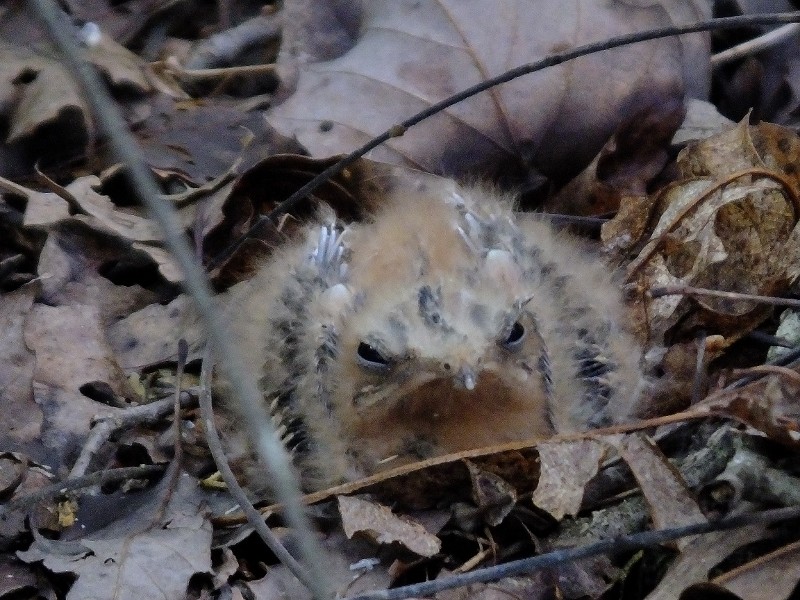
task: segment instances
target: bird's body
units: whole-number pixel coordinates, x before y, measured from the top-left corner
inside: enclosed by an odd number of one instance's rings
[[[288,426],[304,433],[295,450],[310,487],[369,474],[426,457],[499,443],[595,427],[624,419],[629,414],[639,381],[638,348],[620,324],[624,322],[622,300],[606,266],[581,250],[574,241],[553,231],[545,222],[518,219],[509,202],[493,192],[447,183],[391,196],[370,221],[342,227],[331,214],[303,230],[297,242],[280,250],[251,281],[237,289],[231,304],[236,336],[260,373],[265,396]]]

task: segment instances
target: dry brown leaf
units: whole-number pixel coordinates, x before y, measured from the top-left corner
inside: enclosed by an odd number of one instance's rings
[[[14,186],[26,199],[24,225],[41,227],[62,222],[76,221],[82,223],[100,233],[114,235],[126,243],[133,241],[133,248],[146,254],[155,262],[164,278],[172,282],[182,281],[182,274],[169,253],[163,248],[160,227],[144,215],[144,211],[136,208],[126,209],[117,207],[109,197],[96,191],[101,185],[100,178],[93,176],[78,177],[64,188],[60,194],[39,192],[19,186]],[[60,196],[69,197],[70,203]],[[73,215],[70,208],[79,213]]]
[[[672,465],[654,443],[639,434],[631,434],[622,437],[617,446],[623,458],[630,467],[638,483],[647,502],[655,528],[660,529],[693,524],[705,521],[705,517],[678,470]],[[690,543],[692,538],[682,538],[676,543],[679,548],[683,548]]]
[[[775,441],[795,447],[800,441],[800,406],[797,401],[798,387],[796,371],[780,367],[766,367],[771,374],[751,382],[741,387],[722,390],[709,396],[696,406],[696,410],[707,410],[712,414],[729,417],[748,425]]]
[[[37,271],[41,278],[43,302],[53,306],[78,304],[95,306],[104,325],[114,322],[141,308],[159,300],[158,295],[138,285],[117,285],[108,278],[110,268],[121,263],[129,265],[135,274],[137,265],[147,264],[144,258],[137,262],[131,252],[129,245],[113,236],[100,235],[84,226],[70,222],[51,230],[40,253]]]
[[[190,360],[198,357],[205,340],[205,334],[198,321],[190,309],[190,299],[185,295],[181,295],[167,305],[152,304],[109,326],[108,337],[120,366],[127,371],[138,371],[176,359],[179,339],[184,338],[190,346]]]
[[[454,515],[465,530],[473,530],[485,524],[497,527],[513,509],[517,501],[517,493],[515,488],[501,477],[494,473],[483,470],[470,460],[465,461],[470,476],[472,492],[472,500],[474,504],[457,503],[454,507]]]
[[[639,111],[622,122],[591,163],[576,177],[555,194],[546,200],[543,206],[543,211],[576,215],[597,215],[616,212],[623,197],[646,198],[648,185],[662,170],[667,163],[670,142],[685,114],[684,104],[676,99]]]
[[[389,127],[454,93],[512,68],[564,49],[630,32],[702,20],[710,16],[706,3],[665,0],[620,4],[596,0],[578,0],[567,5],[557,0],[540,1],[532,11],[530,3],[518,0],[463,2],[424,0],[387,0],[366,3],[358,41],[350,51],[337,59],[301,66],[295,94],[269,114],[268,119],[282,134],[296,137],[316,158],[352,151]],[[708,84],[708,47],[705,35],[665,39],[600,53],[530,75],[461,102],[374,150],[371,159],[412,166],[426,171],[462,174],[490,169],[497,164],[532,165],[545,174],[573,173],[589,162],[631,108],[652,105],[670,98],[705,97]]]
[[[765,527],[761,525],[752,525],[746,527],[724,532],[716,532],[696,537],[689,543],[683,547],[681,554],[671,565],[657,587],[647,596],[646,600],[677,600],[688,586],[701,582],[707,582],[710,570],[737,549],[751,542],[763,538]]]
[[[4,449],[25,449],[36,460],[44,460],[46,455],[40,439],[43,420],[41,407],[36,405],[33,398],[32,381],[35,365],[35,357],[24,341],[24,326],[26,318],[40,289],[39,282],[34,282],[12,292],[0,295],[0,338],[3,342],[0,346],[0,387],[3,391],[2,412],[3,432],[0,436],[0,443]]]
[[[45,56],[39,55],[28,49],[0,43],[0,80],[11,89],[23,74],[27,74],[31,81],[16,87],[18,94],[10,121],[10,129],[6,142],[13,142],[32,135],[41,126],[59,120],[69,123],[71,129],[78,127],[86,135],[86,107],[76,86],[66,69],[58,62]]]
[[[341,55],[354,45],[358,32],[363,10],[361,3],[350,0],[327,0],[323,3],[316,0],[287,0],[283,5],[281,16],[283,23],[281,34],[281,53],[278,58],[278,62],[290,68],[297,60],[304,63],[331,59]]]
[[[152,88],[144,72],[146,64],[141,58],[117,42],[106,34],[101,33],[99,38],[88,45],[86,55],[87,60],[96,66],[106,77],[113,87],[117,88],[121,87],[141,93],[148,93]]]
[[[90,399],[82,393],[84,386],[100,382],[108,385],[113,393],[122,398],[134,398],[124,374],[115,361],[102,328],[99,312],[94,306],[82,305],[52,307],[35,303],[26,320],[24,335],[26,345],[35,355],[36,362],[33,377],[33,395],[45,415],[41,433],[44,445],[52,450],[47,463],[60,466],[71,458],[87,434],[93,418],[100,414],[113,414],[118,410]]]
[[[69,159],[84,154],[91,135],[91,125],[87,115],[87,108],[78,89],[66,69],[57,61],[45,55],[33,52],[27,39],[25,44],[15,45],[0,39],[0,115],[7,124],[4,143],[0,144],[0,153],[4,158],[0,163],[0,173],[10,176],[31,173],[33,163],[48,164],[54,161]]]
[[[102,231],[112,232],[127,240],[142,242],[160,242],[162,238],[161,230],[156,223],[138,213],[142,211],[126,210],[120,209],[107,196],[99,193],[95,190],[101,186],[101,180],[95,176],[78,177],[66,187],[66,191],[72,195],[79,206],[88,216],[79,214],[74,217]]]
[[[580,508],[587,482],[597,474],[600,463],[606,452],[606,445],[596,440],[581,440],[573,442],[542,443],[537,446],[541,463],[541,473],[539,483],[533,495],[533,501],[535,505],[549,512],[557,521],[568,515],[575,515]]]
[[[763,139],[766,135],[742,122],[733,129],[689,146],[681,152],[677,163],[684,178],[667,186],[658,193],[654,202],[621,211],[621,222],[607,227],[603,237],[607,245],[614,248],[628,248],[642,235],[641,226],[648,222],[654,223],[646,242],[628,268],[629,277],[635,277],[640,289],[652,289],[660,286],[681,285],[760,295],[781,294],[796,276],[800,259],[796,185],[782,174],[792,168],[787,158],[795,155],[791,152],[780,157],[766,151],[760,155],[753,141],[753,131]],[[649,331],[653,339],[661,343],[665,334],[680,321],[683,330],[704,327],[727,336],[727,343],[734,341],[770,314],[770,308],[748,301],[699,296],[691,301],[680,295],[665,295],[647,301]],[[782,130],[783,138],[771,137],[772,145],[785,148],[787,134]],[[643,218],[642,211],[652,207],[649,219]]]
[[[163,177],[167,175],[192,187],[200,186],[227,172],[237,161],[241,161],[241,168],[246,170],[267,156],[286,153],[299,153],[301,149],[296,141],[280,135],[264,119],[261,112],[242,110],[238,99],[220,97],[203,101],[180,101],[164,95],[149,98],[141,107],[143,113],[134,132],[139,142],[145,161]],[[100,156],[108,164],[114,164],[116,159],[107,148],[100,148]]]
[[[750,562],[714,579],[713,583],[721,586],[745,600],[781,600],[791,597],[800,580],[800,542],[795,542]]]
[[[25,562],[41,561],[45,568],[57,573],[65,573],[78,578],[70,589],[70,598],[116,598],[120,600],[131,600],[143,598],[176,598],[184,596],[191,576],[211,571],[211,526],[204,514],[203,501],[193,477],[183,475],[169,497],[168,507],[162,507],[162,493],[151,493],[144,504],[114,522],[108,527],[72,543],[73,547],[78,544],[83,546],[84,552],[75,554],[54,541],[49,545],[37,544],[17,555]]]
[[[423,526],[406,517],[395,516],[388,507],[356,497],[340,496],[337,498],[344,531],[348,538],[352,538],[356,533],[360,533],[380,544],[389,544],[397,541],[411,551],[421,556],[428,557],[435,555],[441,548],[441,542],[438,537],[427,532]]]

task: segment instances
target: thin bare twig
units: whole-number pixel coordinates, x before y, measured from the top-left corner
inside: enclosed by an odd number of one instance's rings
[[[757,295],[742,293],[717,290],[674,284],[655,287],[648,292],[651,297],[655,298],[672,295],[705,296],[723,298],[733,300],[743,300],[776,306],[784,306],[796,308],[800,308],[800,300],[777,297]]]
[[[220,474],[227,485],[229,491],[245,514],[248,521],[264,542],[273,552],[276,556],[303,584],[312,590],[314,582],[309,580],[309,573],[295,560],[269,528],[260,513],[249,500],[244,490],[239,484],[227,461],[217,429],[214,418],[211,397],[211,373],[213,368],[211,353],[206,350],[201,371],[201,387],[199,403],[207,444]]]
[[[168,59],[162,63],[153,66],[161,66],[172,75],[188,81],[204,81],[210,79],[217,79],[221,77],[231,77],[239,75],[268,74],[274,74],[278,67],[274,64],[247,65],[211,68],[188,69],[183,67],[175,60]]]
[[[756,374],[763,375],[776,375],[791,381],[796,385],[800,385],[800,373],[794,370],[784,366],[765,364],[742,369],[738,369],[733,372],[738,376],[745,375]]]
[[[141,465],[143,466],[108,469],[79,477],[69,478],[61,482],[42,487],[31,493],[13,499],[0,507],[3,510],[24,510],[39,501],[61,495],[68,491],[100,485],[112,482],[134,479],[141,479],[163,473],[166,467],[162,465]]]
[[[606,554],[613,554],[639,550],[684,537],[739,528],[758,523],[768,524],[800,517],[800,507],[790,507],[734,516],[714,521],[708,521],[686,526],[637,533],[618,537],[577,548],[556,551],[459,575],[397,588],[364,594],[354,597],[350,597],[345,600],[403,600],[409,598],[432,595],[441,591],[478,583],[486,583],[508,577],[524,575],[545,568],[549,568],[586,558]]]
[[[711,63],[712,67],[717,67],[771,48],[780,44],[797,35],[800,30],[800,24],[796,23],[789,23],[765,33],[759,36],[737,45],[720,52],[711,57]]]
[[[311,592],[319,600],[330,597],[327,572],[323,569],[326,562],[299,500],[300,490],[288,456],[275,433],[256,383],[256,375],[248,370],[217,308],[210,285],[186,238],[179,218],[175,210],[160,198],[160,191],[148,167],[142,158],[119,110],[96,72],[84,58],[73,26],[52,0],[28,0],[32,7],[44,22],[51,37],[63,54],[67,64],[85,93],[87,100],[117,159],[127,166],[126,173],[139,199],[162,229],[166,245],[183,273],[185,288],[194,302],[197,311],[209,334],[210,342],[226,373],[246,426],[259,456],[271,474],[275,492],[284,504],[286,519],[297,532],[299,550],[310,572]]]
[[[69,477],[74,478],[84,475],[88,469],[93,457],[114,432],[147,423],[155,423],[161,419],[173,409],[174,403],[171,397],[148,404],[129,408],[110,416],[104,416],[96,420],[88,438],[70,472]],[[189,407],[195,404],[196,400],[187,394],[181,396],[181,407]]]

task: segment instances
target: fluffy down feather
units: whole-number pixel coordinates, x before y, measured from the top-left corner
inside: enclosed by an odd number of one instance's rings
[[[288,429],[287,438],[309,489],[365,475],[426,457],[498,443],[596,427],[624,420],[632,411],[641,379],[638,346],[624,330],[623,303],[607,266],[543,222],[517,218],[509,200],[490,190],[443,183],[393,195],[368,222],[343,226],[328,212],[303,230],[296,243],[281,249],[251,280],[237,288],[229,305],[237,337],[260,374],[265,397]]]

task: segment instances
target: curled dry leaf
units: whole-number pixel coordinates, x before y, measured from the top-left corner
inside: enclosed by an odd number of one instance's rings
[[[758,379],[740,387],[725,389],[711,395],[696,406],[698,410],[707,410],[713,414],[729,417],[746,424],[774,440],[787,445],[796,446],[800,441],[800,409],[797,399],[800,388],[796,371],[783,367],[756,367],[755,372],[765,369],[772,372],[765,377]]]
[[[663,0],[646,3],[620,3],[601,0],[542,0],[533,5],[521,0],[457,2],[450,0],[385,0],[366,3],[358,41],[346,54],[335,59],[301,66],[295,94],[268,114],[268,121],[286,136],[294,136],[317,158],[351,151],[399,122],[453,94],[513,68],[574,47],[631,32],[698,21],[710,17],[707,3]],[[599,53],[517,79],[456,104],[373,151],[371,159],[451,174],[486,172],[502,164],[523,169],[531,166],[548,175],[574,173],[591,159],[631,108],[652,105],[669,98],[705,97],[709,82],[707,37],[701,34],[659,40]]]
[[[800,206],[798,182],[785,174],[791,172],[798,141],[795,133],[775,126],[750,126],[743,121],[733,129],[689,146],[681,152],[677,164],[683,178],[661,189],[645,206],[622,208],[618,220],[639,230],[627,229],[612,221],[604,230],[604,243],[613,248],[633,247],[638,241],[638,255],[628,267],[628,277],[637,281],[640,289],[649,290],[661,286],[680,285],[759,295],[781,294],[797,276],[800,263],[800,230],[796,227]],[[665,334],[680,321],[683,329],[701,326],[726,335],[729,344],[764,319],[770,310],[751,301],[701,297],[690,301],[679,295],[665,295],[647,301],[649,331],[656,342],[663,342]]]
[[[470,526],[465,528],[471,530],[484,523],[493,526],[499,525],[511,511],[517,502],[517,493],[514,487],[497,474],[482,470],[471,461],[465,461],[468,469],[472,485],[472,499],[475,504],[474,508],[461,506],[467,510],[460,510],[462,520],[471,521]]]
[[[438,553],[441,547],[441,542],[438,537],[427,532],[423,526],[406,517],[397,517],[388,507],[356,497],[338,496],[338,504],[344,530],[348,538],[352,538],[354,534],[360,533],[364,534],[377,543],[382,544],[398,542],[413,552],[421,556],[429,557]]]

